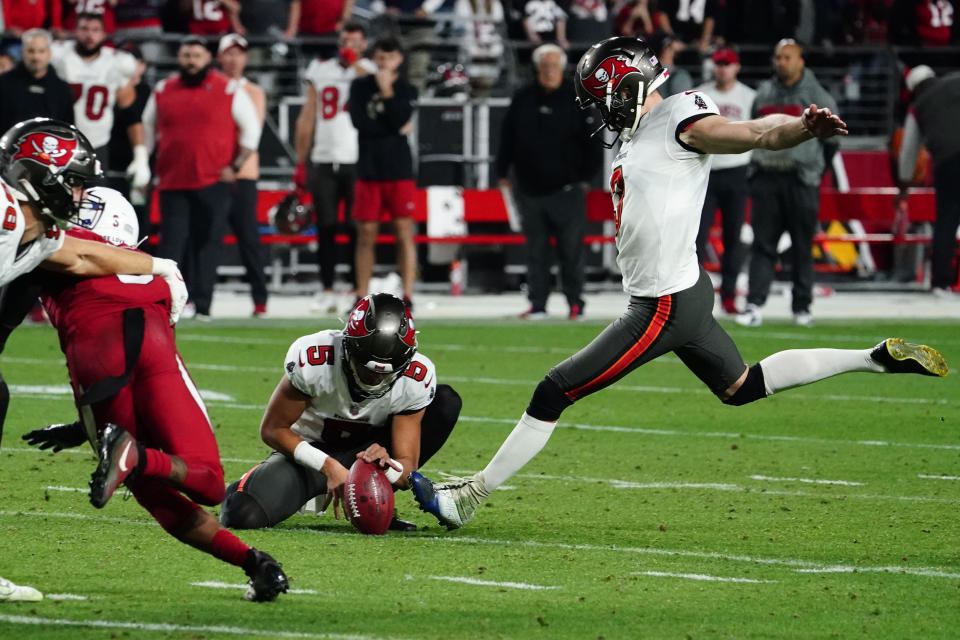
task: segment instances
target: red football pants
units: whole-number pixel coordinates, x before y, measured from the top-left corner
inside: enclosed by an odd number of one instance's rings
[[[128,384],[115,395],[93,406],[93,412],[99,427],[109,422],[125,428],[146,446],[180,458],[187,464],[187,477],[181,490],[194,501],[208,505],[219,504],[224,498],[224,478],[217,445],[209,419],[197,389],[178,354],[166,311],[159,307],[145,307],[144,337],[139,357]],[[125,369],[122,313],[113,313],[87,322],[69,334],[64,347],[75,398],[97,380],[121,374]],[[136,498],[166,530],[173,532],[200,507],[181,496],[178,491],[158,478],[141,477],[130,488]]]

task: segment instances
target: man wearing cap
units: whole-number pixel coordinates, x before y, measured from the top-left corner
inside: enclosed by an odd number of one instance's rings
[[[814,325],[811,310],[814,272],[812,245],[818,221],[820,181],[830,158],[838,147],[835,137],[827,140],[811,139],[791,148],[777,151],[754,149],[751,160],[756,169],[750,183],[753,202],[751,218],[754,236],[749,272],[749,290],[746,309],[735,320],[740,325],[753,327],[762,325],[762,308],[767,299],[779,256],[778,243],[783,232],[787,230],[791,239],[792,269],[792,308],[795,324],[807,327]],[[759,85],[753,107],[752,118],[773,114],[800,115],[810,103],[836,112],[836,102],[819,83],[812,71],[805,69],[802,46],[793,39],[783,39],[776,46],[774,56],[775,75]]]
[[[161,214],[161,240],[157,253],[162,256],[177,256],[181,262],[189,250],[193,263],[186,276],[186,282],[197,318],[208,321],[220,250],[226,225],[233,185],[247,160],[258,147],[261,131],[260,118],[248,92],[241,90],[223,74],[211,69],[212,58],[203,41],[195,36],[188,36],[181,42],[178,52],[179,73],[160,80],[149,99],[143,114],[147,146],[156,149],[156,172]]]
[[[257,181],[259,177],[259,155],[255,150],[237,171],[228,221],[237,241],[237,247],[250,284],[254,308],[253,317],[261,317],[266,313],[267,293],[263,249],[260,238],[257,216]],[[265,119],[266,101],[263,89],[243,76],[248,59],[248,43],[243,36],[233,33],[222,36],[219,42],[217,58],[222,71],[235,85],[235,91],[246,91],[256,108],[261,130]]]
[[[913,97],[905,122],[898,169],[900,181],[907,185],[913,174],[921,138],[932,156],[934,168],[934,184],[936,192],[936,219],[933,230],[931,276],[932,293],[938,297],[948,297],[957,278],[957,271],[954,265],[957,229],[960,224],[960,129],[956,124],[957,105],[960,100],[960,72],[955,72],[938,79],[930,66],[918,65],[906,75],[906,85]],[[905,188],[901,195],[906,197]]]
[[[736,282],[743,261],[744,253],[740,241],[740,233],[743,225],[748,192],[747,183],[747,170],[751,151],[740,154],[719,154],[714,157],[708,184],[697,241],[697,252],[701,265],[704,261],[710,232],[717,208],[721,210],[723,251],[721,262],[721,274],[722,280],[720,289],[721,305],[724,312],[734,315],[738,313],[735,302]],[[698,89],[712,98],[717,105],[721,116],[733,121],[749,120],[756,92],[737,80],[740,67],[738,53],[733,49],[724,47],[717,50],[712,57],[714,65],[714,82],[703,83]]]

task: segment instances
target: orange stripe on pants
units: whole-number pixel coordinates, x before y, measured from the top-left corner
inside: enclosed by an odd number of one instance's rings
[[[660,334],[670,315],[672,304],[672,295],[660,297],[656,310],[650,323],[636,343],[629,349],[612,365],[597,377],[583,385],[566,393],[568,398],[575,401],[584,396],[602,387],[609,381],[624,371],[630,364],[643,355]]]

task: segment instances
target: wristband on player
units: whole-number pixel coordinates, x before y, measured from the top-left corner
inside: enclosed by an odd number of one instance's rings
[[[325,453],[304,440],[299,443],[295,448],[293,456],[295,461],[301,465],[318,471],[322,471],[322,467],[329,456]]]
[[[403,468],[402,464],[391,458],[390,462],[400,467],[400,470],[398,471],[391,466],[387,466],[384,470],[384,474],[388,481],[392,484],[396,483],[403,475]]]

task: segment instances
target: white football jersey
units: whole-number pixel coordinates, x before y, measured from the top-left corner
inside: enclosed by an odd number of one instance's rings
[[[86,61],[76,52],[75,41],[55,43],[52,49],[52,63],[59,76],[70,85],[73,92],[75,125],[88,139],[94,148],[99,148],[109,143],[113,122],[113,112],[117,91],[127,85],[136,70],[136,60],[131,53],[104,46],[93,60]]]
[[[612,164],[611,187],[617,231],[618,264],[622,273],[624,290],[632,296],[658,297],[686,289],[698,282],[699,270],[695,244],[711,167],[711,156],[684,146],[678,136],[695,121],[705,116],[719,114],[711,98],[695,89],[668,97],[643,116],[633,137],[622,145]]]
[[[344,69],[336,57],[325,60],[315,59],[308,65],[303,78],[311,84],[317,98],[317,109],[313,141],[310,158],[313,163],[324,164],[355,164],[358,159],[358,134],[353,124],[347,108],[350,85],[358,76],[352,65]],[[366,58],[359,62],[369,73],[375,73],[377,69],[375,64]]]
[[[47,233],[22,246],[20,243],[25,230],[25,219],[18,202],[12,195],[6,183],[0,180],[0,211],[4,212],[2,223],[0,223],[0,286],[4,286],[21,275],[31,272],[42,262],[62,247],[66,235],[56,226],[49,229]]]
[[[720,115],[732,121],[745,121],[751,119],[751,113],[756,91],[748,86],[740,82],[736,82],[730,90],[723,92],[719,91],[714,82],[707,82],[696,88],[712,98],[716,104]],[[744,166],[750,162],[751,151],[738,154],[717,154],[713,162],[712,171]]]
[[[355,403],[350,394],[343,363],[342,334],[341,330],[326,330],[296,339],[285,357],[285,372],[293,386],[311,398],[305,411],[292,427],[293,431],[308,441],[330,443],[349,436],[351,431],[376,427],[389,427],[391,415],[419,411],[431,403],[436,393],[436,372],[433,363],[421,353],[416,354],[409,368],[394,384],[390,391],[382,397]]]

